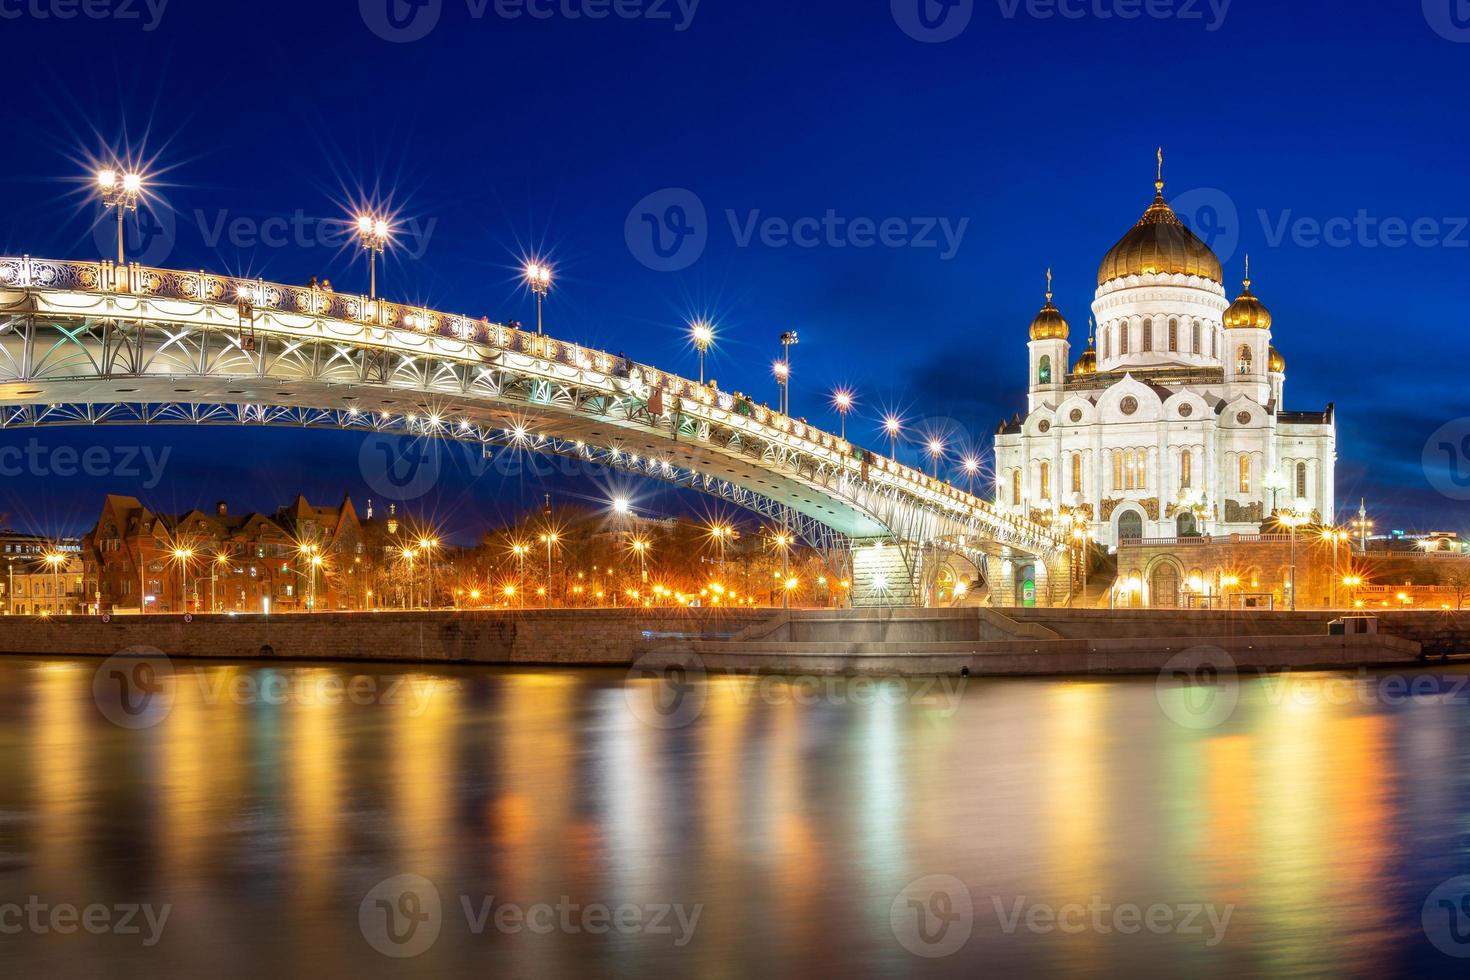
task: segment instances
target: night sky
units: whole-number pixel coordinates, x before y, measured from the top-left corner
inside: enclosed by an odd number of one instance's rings
[[[1024,409],[1027,325],[1041,303],[1047,266],[1080,353],[1099,260],[1150,203],[1157,145],[1165,145],[1167,195],[1222,256],[1233,298],[1250,251],[1255,290],[1275,314],[1275,342],[1288,360],[1287,409],[1339,408],[1339,506],[1367,497],[1381,527],[1463,529],[1461,502],[1432,488],[1422,458],[1430,434],[1470,412],[1463,386],[1470,224],[1464,96],[1470,72],[1470,27],[1457,0],[1384,3],[1122,0],[1043,2],[929,0],[930,28],[904,0],[584,0],[517,2],[513,0],[168,0],[87,0],[92,18],[71,0],[0,0],[7,78],[0,253],[96,259],[107,243],[86,177],[111,152],[144,161],[155,191],[132,247],[151,263],[299,282],[325,275],[340,290],[366,290],[366,262],[333,225],[364,200],[393,209],[401,237],[379,280],[383,295],[459,312],[534,323],[535,307],[517,272],[525,255],[545,255],[559,275],[546,312],[550,333],[695,375],[686,322],[712,318],[720,335],[708,369],[722,386],[776,401],[770,369],[781,330],[798,329],[792,410],[836,429],[827,394],[847,384],[860,401],[849,435],[879,447],[875,417],[896,409],[920,430],[986,449],[998,419]],[[386,502],[359,465],[362,437],[345,433],[163,428],[0,432],[0,508],[12,525],[61,534],[92,526],[103,491],[136,492],[163,510],[228,501],[237,509],[272,509],[296,494]],[[564,500],[605,498],[600,482],[484,467],[453,450],[437,482],[413,502],[462,536],[551,491]],[[136,446],[167,462],[156,487],[146,464],[62,479],[2,451],[36,445],[46,461],[61,447]],[[657,248],[642,214],[669,215],[681,203],[693,237],[664,225]],[[639,504],[649,510],[706,506],[647,487]],[[831,225],[797,245],[768,219]],[[1464,419],[1431,445],[1470,436]]]

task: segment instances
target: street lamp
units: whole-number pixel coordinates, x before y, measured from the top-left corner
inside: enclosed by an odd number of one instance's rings
[[[414,563],[416,555],[416,550],[405,546],[401,552],[408,569],[408,588],[406,608],[417,608],[414,599],[415,576],[414,571]]]
[[[788,361],[779,360],[773,363],[773,373],[778,383],[778,410],[783,415],[787,414],[788,389],[790,369]]]
[[[936,437],[929,439],[927,449],[933,460],[933,474],[936,479],[938,478],[938,465],[945,452],[945,446],[942,440]]]
[[[176,547],[172,553],[174,558],[181,565],[181,590],[183,594],[184,612],[188,612],[188,564],[195,554],[191,548],[183,547]]]
[[[215,559],[211,566],[211,613],[219,613],[219,608],[217,601],[217,572],[220,567],[228,567],[229,561],[228,555],[222,553],[216,555]]]
[[[1330,605],[1335,609],[1337,605],[1336,600],[1336,591],[1339,571],[1338,556],[1338,546],[1341,541],[1351,541],[1347,532],[1333,528],[1324,531],[1323,536],[1324,540],[1330,542],[1332,546],[1333,562],[1333,570],[1330,588]]]
[[[648,575],[646,569],[646,554],[649,548],[649,541],[639,538],[632,541],[630,546],[637,555],[639,560],[641,581],[645,583],[648,581]]]
[[[433,612],[435,603],[434,584],[434,573],[433,550],[439,546],[439,540],[424,537],[419,540],[419,549],[425,553],[428,566],[428,610]]]
[[[699,373],[701,386],[705,384],[705,357],[707,352],[714,340],[714,332],[712,326],[706,321],[700,320],[691,324],[691,336],[698,352],[699,358]]]
[[[1290,611],[1297,611],[1297,569],[1295,557],[1296,551],[1296,533],[1298,528],[1309,522],[1310,518],[1309,503],[1304,500],[1296,500],[1291,508],[1277,514],[1278,521],[1288,527],[1290,535],[1290,561],[1289,565],[1290,581]]]
[[[851,392],[846,389],[838,389],[833,393],[832,402],[840,416],[841,424],[840,434],[843,441],[846,441],[845,431],[846,419],[853,406],[854,400]]]
[[[964,457],[962,464],[965,473],[967,477],[967,492],[973,496],[974,490],[973,486],[976,475],[979,473],[981,462],[979,458],[973,454],[969,454]]]
[[[57,616],[62,614],[61,603],[61,596],[59,580],[59,567],[67,561],[66,555],[60,552],[52,552],[44,556],[45,562],[51,566],[53,577],[53,591],[55,599]]]
[[[791,362],[790,349],[799,343],[798,333],[792,330],[783,332],[780,338],[780,342],[783,348],[783,355],[782,359],[786,369],[786,383],[784,387],[786,401],[783,410],[783,414],[790,415],[790,399],[789,378]]]
[[[524,271],[524,279],[537,298],[537,333],[539,337],[543,334],[543,302],[549,293],[551,287],[553,275],[550,266],[537,261],[531,261],[526,264]]]
[[[135,172],[121,173],[114,168],[104,168],[96,174],[97,187],[105,208],[117,210],[117,265],[125,265],[124,217],[126,212],[136,212],[143,188],[143,178]]]
[[[889,438],[890,444],[890,458],[896,461],[896,442],[902,430],[902,422],[898,417],[891,414],[884,419],[884,428]]]
[[[1264,477],[1262,484],[1263,488],[1271,492],[1272,498],[1272,513],[1276,513],[1278,506],[1278,494],[1286,489],[1288,485],[1286,478],[1279,470],[1273,470]]]
[[[552,577],[553,549],[560,540],[558,532],[552,531],[541,535],[541,541],[546,544],[547,563],[545,597],[545,605],[549,606],[552,588]]]
[[[376,266],[377,256],[383,254],[391,237],[391,226],[383,217],[366,214],[360,214],[356,219],[356,229],[361,244],[368,255],[370,267],[370,299],[376,300]]]
[[[774,537],[774,544],[780,549],[782,557],[782,579],[787,582],[792,581],[789,577],[789,560],[790,548],[793,541],[792,537],[783,531]],[[787,589],[783,591],[783,608],[789,608],[789,600],[791,588],[788,584]]]

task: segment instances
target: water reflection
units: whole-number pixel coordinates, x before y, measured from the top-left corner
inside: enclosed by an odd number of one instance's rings
[[[965,975],[981,968],[1078,976],[1164,971],[1203,976],[1360,974],[1449,969],[1419,931],[1419,905],[1436,884],[1467,869],[1467,706],[1462,699],[1321,700],[1309,676],[1245,684],[1236,714],[1214,729],[1181,729],[1159,710],[1150,681],[974,681],[948,706],[890,681],[857,698],[770,679],[709,677],[688,724],[650,725],[617,672],[437,668],[376,671],[345,665],[175,664],[172,708],[153,725],[130,731],[109,722],[93,699],[94,661],[0,661],[0,902],[167,903],[174,907],[165,939],[149,949],[128,935],[5,935],[0,951],[8,975],[109,973],[124,976],[289,973],[481,975],[490,963],[503,975],[819,973]],[[1223,942],[1181,932],[1051,931],[1004,922],[1003,909],[1097,903],[1231,908]],[[974,897],[974,933],[958,954],[938,961],[913,955],[895,938],[892,901],[914,879],[935,873],[957,877]],[[423,876],[442,898],[441,935],[424,956],[404,963],[379,954],[365,939],[358,906],[377,883],[403,873]],[[535,906],[700,907],[697,929],[686,946],[654,931],[587,930],[575,912],[549,930],[500,928],[476,910]]]

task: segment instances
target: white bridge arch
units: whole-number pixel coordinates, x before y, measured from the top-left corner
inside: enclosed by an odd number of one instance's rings
[[[780,522],[835,559],[853,555],[853,601],[911,603],[921,594],[926,549],[960,549],[977,558],[1031,558],[1050,571],[1067,569],[1067,541],[1048,528],[1015,518],[956,487],[747,400],[617,356],[490,322],[355,295],[193,272],[22,257],[0,259],[0,428],[54,425],[149,424],[283,425],[401,433],[478,443],[487,453],[503,446],[580,458],[713,494]]]

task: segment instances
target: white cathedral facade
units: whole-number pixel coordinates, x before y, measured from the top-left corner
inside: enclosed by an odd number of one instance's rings
[[[1248,259],[1243,294],[1230,303],[1219,258],[1179,220],[1164,198],[1161,178],[1155,199],[1140,221],[1103,258],[1092,308],[1097,330],[1074,365],[1069,324],[1052,302],[1052,292],[1030,327],[1028,414],[1002,424],[995,438],[997,501],[1011,513],[1088,531],[1098,543],[1113,549],[1120,540],[1257,533],[1274,512],[1291,511],[1313,521],[1333,519],[1336,441],[1333,405],[1315,413],[1284,410],[1286,363],[1273,344],[1272,317],[1250,288]]]

